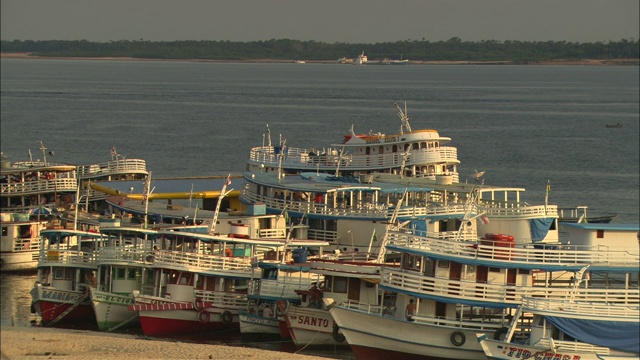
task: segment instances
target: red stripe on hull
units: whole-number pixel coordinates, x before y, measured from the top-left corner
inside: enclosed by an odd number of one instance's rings
[[[387,360],[391,359],[414,360],[447,360],[444,358],[432,357],[425,355],[411,354],[384,349],[361,346],[351,345],[352,350],[358,360]]]
[[[280,334],[282,339],[291,339],[292,337],[288,327],[287,326],[286,322],[281,320],[279,323]]]
[[[56,324],[80,323],[89,325],[93,325],[96,323],[95,318],[95,314],[90,304],[81,304],[67,314],[60,320]],[[48,324],[54,320],[69,308],[73,304],[65,304],[43,301],[39,301],[33,304],[36,311],[41,317],[44,324]]]
[[[140,316],[140,322],[143,332],[147,336],[178,336],[210,332],[223,329],[237,329],[239,332],[239,323],[234,323],[227,325],[221,322],[215,322],[201,323],[197,321],[174,319],[158,318],[146,316]]]

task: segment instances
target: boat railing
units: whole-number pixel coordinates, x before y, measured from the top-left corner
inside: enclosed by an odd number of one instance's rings
[[[338,235],[337,231],[316,229],[309,228],[307,231],[308,238],[311,239],[323,241],[327,241],[333,243],[337,241],[338,239]]]
[[[40,244],[41,239],[38,233],[36,237],[29,236],[25,237],[19,236],[14,239],[12,248],[12,252],[18,253],[23,252],[31,252],[35,251],[40,252]]]
[[[286,207],[286,211],[326,216],[361,218],[374,218],[389,219],[394,213],[394,208],[383,204],[373,204],[365,201],[357,202],[349,206],[344,203],[330,204],[319,203],[308,201],[300,201],[280,199],[267,196],[259,195],[250,191],[244,190],[240,198],[248,203],[263,202],[269,208],[283,211]],[[449,214],[463,214],[464,209],[464,205],[445,207],[436,207],[417,204],[413,206],[403,206],[397,211],[397,216],[401,218],[407,217],[426,216]]]
[[[557,205],[528,205],[522,202],[506,202],[482,200],[479,206],[479,210],[485,212],[487,217],[500,217],[523,216],[535,216],[558,217],[558,209]]]
[[[136,265],[144,265],[153,262],[154,258],[154,252],[149,250],[131,247],[122,247],[111,247],[101,248],[98,252],[98,256],[97,260],[99,264],[112,263],[116,262],[120,263]]]
[[[638,304],[640,300],[640,289],[619,289],[581,288],[576,290],[563,284],[556,286],[531,286],[524,284],[518,284],[510,285],[485,283],[468,280],[459,280],[444,278],[432,277],[403,270],[391,269],[383,267],[381,271],[381,284],[387,288],[394,288],[403,292],[411,292],[419,296],[430,297],[444,297],[457,299],[461,301],[484,303],[507,304],[512,307],[516,307],[520,305],[525,297],[531,297],[561,299],[566,299],[572,296],[578,301],[592,301],[596,298],[599,302],[617,304]]]
[[[598,354],[598,358],[603,355],[610,355],[610,348],[598,346],[590,344],[577,341],[573,341],[553,340],[553,347],[552,347],[548,338],[543,338],[531,345],[538,347],[549,349],[553,349],[558,352],[587,352],[591,353]]]
[[[388,245],[420,250],[430,253],[453,255],[461,258],[516,262],[522,264],[530,264],[542,266],[559,265],[567,266],[572,265],[581,267],[588,264],[604,264],[608,267],[620,266],[631,267],[637,266],[640,257],[639,253],[630,253],[628,249],[621,247],[568,245],[548,244],[535,244],[517,245],[513,243],[485,240],[479,239],[472,232],[464,233],[459,241],[453,241],[456,233],[449,232],[439,233],[426,233],[418,231],[408,232],[388,231]]]
[[[321,271],[327,273],[354,274],[358,274],[371,279],[379,278],[380,269],[382,264],[375,262],[376,258],[373,254],[368,258],[364,257],[360,259],[359,258],[351,259],[348,257],[343,258],[341,255],[339,260],[316,260],[312,261],[312,269],[316,272]]]
[[[83,179],[105,176],[113,174],[130,173],[147,173],[146,165],[146,161],[141,159],[119,159],[105,162],[97,164],[81,165],[77,167],[78,178]]]
[[[286,281],[262,279],[250,281],[253,283],[253,287],[250,287],[249,293],[253,295],[257,295],[265,297],[280,298],[292,298],[296,299],[300,297],[294,290],[306,290],[310,288],[312,283],[317,281],[317,279],[307,278],[287,278]]]
[[[202,290],[196,289],[194,292],[196,302],[203,302],[212,305],[217,308],[233,309],[238,310],[246,308],[248,300],[246,294],[232,292],[216,291]]]
[[[456,147],[438,147],[412,150],[409,156],[405,161],[402,151],[379,154],[341,154],[341,150],[329,148],[318,154],[309,149],[288,147],[285,153],[276,152],[273,147],[264,146],[251,149],[249,155],[249,161],[258,164],[263,164],[270,167],[277,167],[282,156],[282,166],[313,170],[319,168],[323,169],[334,168],[339,164],[341,168],[347,170],[352,168],[361,169],[374,169],[382,167],[399,167],[404,161],[406,166],[417,165],[425,163],[458,163]]]
[[[581,316],[612,317],[635,319],[636,322],[640,315],[639,306],[614,306],[609,303],[580,302],[572,301],[566,301],[566,299],[551,299],[529,298],[523,298],[523,307],[528,311],[547,311],[562,312],[566,314],[575,313]]]
[[[25,195],[45,193],[62,192],[75,191],[78,185],[77,180],[72,178],[55,178],[57,179],[43,180],[39,180],[15,183],[6,183],[0,184],[0,192],[4,195]]]
[[[202,271],[220,271],[239,272],[245,275],[250,274],[251,268],[251,257],[231,257],[219,255],[214,255],[165,250],[159,250],[155,252],[154,267],[169,266],[176,266],[193,271],[199,270]]]
[[[259,234],[260,238],[282,238],[286,237],[286,229],[282,228],[271,228],[269,229],[261,229],[259,230]]]
[[[95,267],[98,257],[98,253],[93,251],[64,249],[43,249],[40,250],[40,256],[38,266],[74,265],[74,266],[89,267]]]
[[[421,316],[420,313],[411,317],[416,324],[423,324],[463,328],[468,329],[495,331],[505,326],[504,322],[492,320],[474,321],[468,321],[438,317]],[[369,304],[353,300],[348,300],[338,305],[340,307],[352,310],[384,316],[397,316],[395,307],[386,305]]]

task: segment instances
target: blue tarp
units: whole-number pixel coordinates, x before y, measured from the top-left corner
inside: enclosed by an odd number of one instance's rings
[[[547,320],[559,329],[579,341],[600,346],[603,346],[624,351],[628,351],[636,353],[640,353],[640,344],[638,341],[640,334],[639,322],[621,322],[607,321],[585,320],[570,318],[565,318],[546,316]]]
[[[530,227],[532,242],[537,242],[543,240],[546,236],[551,226],[555,219],[553,218],[545,218],[543,219],[534,219],[530,220]]]

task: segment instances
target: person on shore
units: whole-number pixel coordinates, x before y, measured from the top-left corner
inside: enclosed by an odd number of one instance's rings
[[[416,308],[416,304],[415,304],[413,299],[410,299],[409,303],[406,307],[405,315],[408,322],[409,321],[414,321],[413,318],[414,314],[415,316]]]

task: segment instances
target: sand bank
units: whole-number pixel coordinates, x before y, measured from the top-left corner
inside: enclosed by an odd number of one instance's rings
[[[132,335],[95,332],[91,331],[32,327],[21,327],[1,326],[0,331],[1,360],[51,359],[55,360],[126,359],[243,359],[278,360],[285,357],[291,360],[318,360],[327,358],[273,351],[222,345],[194,344],[145,338]]]

